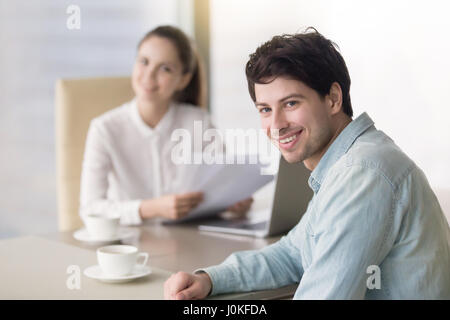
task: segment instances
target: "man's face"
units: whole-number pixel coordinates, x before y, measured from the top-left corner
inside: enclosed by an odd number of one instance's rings
[[[311,169],[315,167],[325,151],[333,136],[333,132],[328,97],[323,98],[314,90],[307,86],[303,82],[282,77],[278,77],[268,84],[255,84],[256,106],[260,114],[261,123],[271,141],[279,148],[286,161],[290,163],[305,161],[305,166]]]

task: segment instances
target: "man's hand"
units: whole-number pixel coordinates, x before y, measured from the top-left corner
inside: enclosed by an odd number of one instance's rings
[[[212,283],[208,273],[191,274],[184,272],[178,272],[178,273],[171,275],[164,285],[164,298],[168,300],[175,300],[202,299],[206,297],[210,292],[212,287]]]

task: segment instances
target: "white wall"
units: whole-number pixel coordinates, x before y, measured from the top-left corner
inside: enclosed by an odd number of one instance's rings
[[[309,26],[314,26],[324,35],[338,44],[348,67],[352,81],[351,96],[355,117],[367,110],[377,127],[387,133],[425,172],[447,215],[450,220],[450,105],[448,97],[450,90],[450,20],[448,16],[450,5],[448,1],[422,1],[390,0],[368,1],[346,0],[342,1],[324,0],[315,1],[293,0],[272,1],[266,0],[226,1],[212,0],[211,24],[212,28],[212,108],[216,125],[221,128],[236,127],[259,127],[258,117],[248,94],[244,71],[248,56],[259,45],[277,34],[299,32]]]

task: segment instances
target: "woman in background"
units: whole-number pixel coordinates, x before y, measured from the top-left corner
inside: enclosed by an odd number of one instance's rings
[[[157,217],[176,219],[184,217],[202,201],[203,193],[195,191],[180,194],[172,192],[174,180],[180,175],[179,168],[171,161],[171,151],[176,142],[171,141],[171,134],[175,129],[182,128],[188,130],[193,137],[194,121],[202,121],[204,131],[212,127],[209,114],[203,109],[206,91],[200,68],[200,62],[187,36],[180,29],[170,26],[161,26],[147,33],[139,43],[137,55],[132,74],[132,85],[135,95],[134,99],[92,120],[87,136],[81,181],[80,200],[80,215],[103,212],[113,215],[120,215],[122,225],[138,225],[145,219]],[[253,199],[246,199],[228,209],[242,215],[250,208]]]

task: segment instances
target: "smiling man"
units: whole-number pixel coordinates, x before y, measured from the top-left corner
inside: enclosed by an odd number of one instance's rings
[[[251,55],[246,67],[249,92],[259,112],[262,126],[270,138],[279,148],[284,158],[291,163],[303,162],[312,172],[308,182],[314,193],[307,210],[297,226],[277,242],[260,250],[237,252],[228,257],[222,264],[201,269],[192,274],[180,272],[171,276],[165,283],[165,297],[169,299],[199,299],[214,294],[275,288],[295,283],[299,283],[294,299],[450,299],[450,230],[439,204],[423,173],[386,134],[376,129],[370,117],[365,112],[354,120],[350,96],[350,78],[344,60],[331,41],[325,38],[311,27],[303,34],[277,36],[261,46]]]

